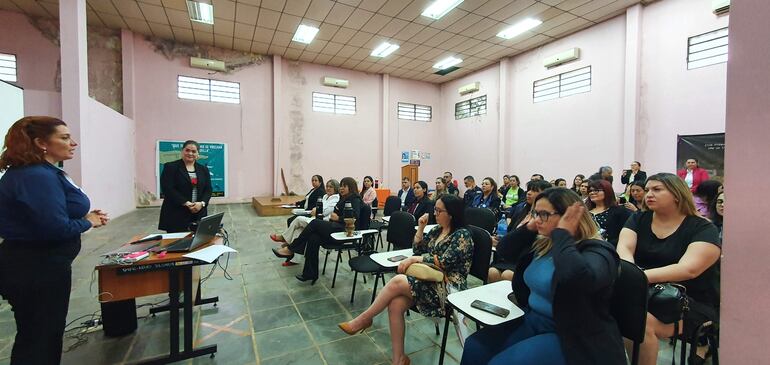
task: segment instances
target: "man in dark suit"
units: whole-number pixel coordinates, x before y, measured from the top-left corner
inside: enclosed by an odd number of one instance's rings
[[[625,185],[628,185],[632,183],[637,181],[641,182],[645,182],[647,178],[646,172],[640,170],[641,166],[640,162],[636,161],[631,163],[631,170],[623,170],[621,178],[621,182]]]
[[[447,189],[449,193],[455,195],[455,196],[459,196],[459,190],[456,182],[454,181],[453,180],[453,176],[451,172],[447,171],[443,173],[443,179],[445,184],[447,185]]]
[[[464,178],[464,182],[466,189],[464,193],[463,199],[465,207],[469,207],[477,194],[481,194],[482,192],[480,187],[476,185],[474,177],[469,175]]]
[[[402,189],[398,193],[398,197],[401,201],[401,206],[404,207],[411,205],[415,198],[414,192],[411,186],[410,178],[406,177],[402,177]]]

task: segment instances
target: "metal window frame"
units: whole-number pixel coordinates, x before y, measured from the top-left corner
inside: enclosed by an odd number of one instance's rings
[[[550,100],[566,97],[573,95],[590,92],[592,88],[592,66],[589,65],[542,79],[533,81],[532,95],[533,103],[538,103]]]
[[[405,120],[417,121],[422,122],[432,122],[432,107],[430,106],[410,103],[401,102],[397,102],[397,113],[398,119]]]
[[[729,34],[729,27],[724,27],[712,31],[688,37],[687,44],[687,56],[686,58],[687,70],[691,70],[728,62]]]
[[[313,91],[311,99],[312,101],[312,110],[315,112],[321,112],[346,115],[355,115],[357,111],[357,99],[355,96],[331,94]]]
[[[238,82],[210,79],[183,75],[178,75],[177,80],[177,99],[214,102],[232,104],[240,104],[240,83]]]
[[[0,80],[11,82],[18,82],[18,60],[16,55],[12,54],[0,53]]]
[[[462,101],[455,104],[455,120],[458,120],[486,114],[487,110],[487,95],[484,95]]]

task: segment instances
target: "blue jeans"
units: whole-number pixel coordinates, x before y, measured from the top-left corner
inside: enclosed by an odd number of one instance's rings
[[[510,364],[523,365],[529,364],[548,365],[562,365],[566,364],[558,336],[555,332],[555,326],[552,319],[530,311],[523,316],[522,320],[495,326],[486,327],[470,336],[465,343],[461,365],[481,364],[498,365]]]

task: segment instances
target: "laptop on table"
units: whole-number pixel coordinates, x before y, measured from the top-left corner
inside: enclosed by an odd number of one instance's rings
[[[180,239],[172,243],[165,247],[158,249],[170,252],[187,252],[192,251],[201,245],[210,241],[216,234],[219,231],[224,212],[207,216],[199,221],[195,232],[193,236]]]

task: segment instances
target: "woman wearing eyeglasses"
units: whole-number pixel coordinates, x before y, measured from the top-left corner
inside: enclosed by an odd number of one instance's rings
[[[514,231],[518,237],[513,241],[531,248],[530,252],[519,261],[512,285],[517,305],[526,312],[520,321],[513,321],[497,326],[484,327],[466,340],[461,364],[531,364],[546,365],[581,364],[626,365],[626,359],[620,332],[614,319],[610,314],[610,298],[619,267],[619,259],[614,247],[600,238],[596,226],[579,197],[571,190],[564,188],[549,188],[536,197],[531,219],[524,230]],[[504,245],[498,245],[498,253],[509,249]]]
[[[436,221],[439,226],[424,234],[424,229],[428,222],[428,214],[423,214],[418,221],[418,227],[413,243],[414,255],[400,262],[398,269],[399,275],[394,276],[383,289],[369,308],[351,321],[338,325],[342,330],[351,335],[358,333],[371,326],[373,318],[387,308],[390,324],[392,355],[392,364],[411,364],[404,351],[404,338],[405,330],[404,313],[414,305],[423,316],[444,317],[444,301],[449,285],[460,291],[467,289],[466,279],[470,269],[473,251],[473,243],[470,231],[465,228],[464,204],[462,199],[452,194],[445,194],[436,201],[435,210]],[[404,275],[408,267],[415,263],[424,263],[431,264],[442,269],[447,283],[420,281],[413,277]]]
[[[623,206],[619,206],[615,197],[614,191],[610,183],[605,180],[594,180],[589,182],[589,198],[586,204],[592,216],[601,229],[602,236],[613,245],[617,245],[619,234],[631,213],[632,212]]]

